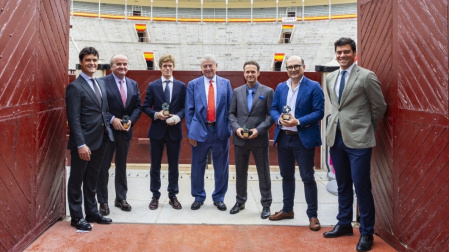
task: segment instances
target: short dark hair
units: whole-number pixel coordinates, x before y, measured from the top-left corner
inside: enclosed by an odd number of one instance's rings
[[[98,57],[96,58],[99,58],[99,54],[97,50],[93,47],[86,47],[82,49],[79,54],[79,60],[82,61],[84,57],[84,56],[89,55],[93,55]]]
[[[356,51],[356,45],[355,41],[350,38],[346,37],[343,37],[339,39],[334,43],[334,48],[336,52],[337,45],[338,46],[342,46],[347,45],[349,44],[354,52]]]
[[[255,61],[248,61],[244,63],[243,69],[244,71],[245,66],[248,65],[255,65],[257,68],[258,73],[260,71],[260,67],[258,63]]]

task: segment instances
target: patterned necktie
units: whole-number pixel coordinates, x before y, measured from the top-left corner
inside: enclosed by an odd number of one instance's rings
[[[165,101],[168,103],[170,103],[170,90],[169,85],[170,81],[168,80],[165,81],[166,84],[164,93],[165,97]]]
[[[125,87],[125,83],[121,80],[119,80],[120,86],[120,91],[121,97],[124,107],[126,107],[126,98]]]
[[[339,96],[338,98],[339,104],[342,96],[342,95],[345,85],[345,75],[346,71],[341,71],[341,78],[339,90]]]
[[[247,102],[248,112],[252,111],[251,110],[252,105],[253,101],[253,90],[248,90]]]
[[[95,80],[92,78],[90,79],[92,82],[95,94],[100,104],[102,104],[101,94],[97,85],[96,84]]]
[[[208,96],[207,120],[209,122],[215,122],[215,116],[216,118],[215,111],[215,102],[214,91],[213,82],[214,81],[210,80],[209,90],[208,92]]]

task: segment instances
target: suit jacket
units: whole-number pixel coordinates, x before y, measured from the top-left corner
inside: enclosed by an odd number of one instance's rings
[[[67,149],[75,150],[82,145],[87,145],[92,151],[98,149],[101,145],[106,128],[107,134],[111,141],[115,140],[107,117],[108,106],[107,97],[104,81],[97,79],[102,95],[102,103],[100,104],[93,90],[87,82],[82,76],[80,76],[67,86],[66,91],[66,111],[68,123],[70,130],[68,145]]]
[[[149,129],[148,136],[151,139],[162,139],[168,130],[169,137],[174,141],[179,141],[183,138],[181,122],[171,126],[170,126],[163,120],[154,120],[154,115],[162,109],[162,104],[165,103],[165,97],[163,89],[163,84],[161,78],[160,78],[150,83],[147,89],[143,107],[144,113],[148,115],[151,118],[152,122]],[[176,114],[181,120],[185,117],[185,113],[184,109],[185,103],[186,88],[185,83],[175,79],[173,79],[172,97],[171,99],[169,108],[170,114]]]
[[[376,146],[375,135],[375,131],[378,123],[383,116],[386,110],[386,104],[381,90],[380,83],[374,73],[359,66],[355,65],[351,71],[343,92],[340,103],[335,92],[335,86],[337,78],[339,74],[339,69],[331,73],[326,77],[327,92],[330,98],[332,109],[330,120],[327,129],[327,142],[328,146],[333,147],[335,140],[335,135],[337,128],[337,123],[340,122],[341,132],[344,144],[351,148],[367,148]]]
[[[248,112],[247,103],[247,83],[235,89],[233,92],[228,118],[234,133],[233,140],[233,144],[239,146],[243,146],[247,143],[254,147],[268,147],[269,141],[268,129],[272,126],[273,122],[270,115],[270,110],[274,93],[273,89],[259,83],[253,99],[253,103],[250,112]],[[256,128],[259,134],[256,138],[249,140],[238,137],[235,133],[236,129],[243,127],[244,123],[248,125],[252,128]]]
[[[208,136],[207,133],[207,98],[204,85],[204,75],[189,82],[187,88],[187,92],[185,104],[185,121],[188,132],[188,138],[190,138],[200,142],[205,142]],[[222,140],[225,140],[229,138],[231,134],[231,129],[228,120],[228,114],[232,96],[232,88],[229,80],[218,76],[216,76],[216,87],[217,91],[216,98],[216,126],[218,138]]]
[[[300,124],[297,128],[300,140],[307,149],[322,145],[319,122],[324,117],[324,95],[319,83],[311,80],[303,76],[299,88],[295,108],[295,118],[299,120]],[[286,81],[278,85],[275,92],[271,109],[271,116],[277,126],[276,127],[274,139],[274,145],[276,142],[281,129],[278,123],[279,118],[283,111],[283,107],[286,105],[289,88]]]
[[[119,134],[123,134],[123,139],[130,141],[132,138],[133,128],[141,114],[142,110],[140,94],[137,82],[129,78],[125,77],[126,86],[127,90],[127,97],[126,106],[124,106],[121,98],[120,91],[118,87],[114,77],[112,73],[108,75],[101,78],[99,78],[105,82],[107,94],[109,110],[108,117],[109,122],[112,117],[113,116],[120,119],[125,115],[129,116],[132,123],[131,128],[127,131],[118,131],[111,127],[115,138],[117,138]]]

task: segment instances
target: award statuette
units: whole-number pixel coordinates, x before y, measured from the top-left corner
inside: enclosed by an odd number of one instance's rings
[[[121,120],[121,122],[124,128],[127,129],[129,126],[129,117],[128,115],[124,115]]]
[[[250,136],[250,132],[249,130],[250,126],[246,124],[244,124],[242,128],[243,128],[243,134],[242,132],[243,138],[248,138]]]
[[[284,120],[288,120],[290,119],[290,115],[289,114],[291,110],[291,108],[287,105],[283,107],[283,112],[282,119]]]
[[[162,106],[163,112],[163,116],[169,116],[169,104],[167,103],[163,103]]]

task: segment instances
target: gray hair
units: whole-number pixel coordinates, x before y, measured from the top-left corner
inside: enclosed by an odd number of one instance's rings
[[[110,61],[110,65],[112,66],[115,58],[121,57],[126,58],[127,62],[128,60],[128,59],[125,55],[121,54],[116,54],[112,56]]]
[[[211,54],[208,54],[204,55],[201,59],[201,64],[205,61],[211,61],[215,63],[216,65],[217,63],[215,57]]]

